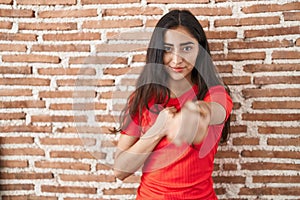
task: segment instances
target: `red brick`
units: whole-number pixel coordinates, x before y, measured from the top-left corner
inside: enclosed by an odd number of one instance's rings
[[[229,7],[215,7],[211,8],[207,7],[203,8],[199,7],[201,8],[190,8],[189,11],[193,13],[196,16],[221,16],[232,15],[232,9]]]
[[[280,22],[280,17],[253,17],[251,18],[241,18],[235,19],[237,18],[231,19],[223,19],[217,20],[215,21],[215,25],[216,27],[227,26],[249,26],[258,25],[275,24],[279,24]]]
[[[266,85],[271,84],[299,84],[300,82],[300,76],[296,77],[298,76],[265,76],[263,77],[255,77],[254,80],[254,84]]]
[[[294,44],[292,40],[277,40],[273,41],[241,41],[229,42],[228,45],[228,49],[249,49],[264,48],[268,48],[285,47],[292,47]]]
[[[248,64],[244,66],[244,71],[247,72],[253,72],[251,73],[258,72],[262,72],[285,71],[300,71],[300,65],[296,64],[289,63],[287,64],[278,64],[272,63],[274,64]]]
[[[33,0],[35,1],[29,0],[16,0],[17,4],[24,5],[74,5],[76,4],[76,0],[54,0],[50,1],[42,0]]]
[[[260,13],[271,12],[284,11],[291,10],[295,10],[295,8],[299,8],[300,4],[299,2],[292,2],[294,3],[278,4],[261,4],[253,5],[248,7],[242,8],[242,11],[245,13]]]
[[[41,190],[42,192],[59,193],[64,193],[81,194],[96,194],[97,192],[97,188],[88,187],[84,187],[66,186],[55,186],[47,185],[43,185],[41,186]]]
[[[34,142],[34,138],[32,137],[0,137],[0,143],[3,144],[33,144]]]
[[[0,24],[0,29],[11,29],[13,24],[12,22],[3,22],[3,20]],[[6,34],[5,33],[1,33],[0,36],[0,38],[5,38],[2,36]]]
[[[143,44],[98,44],[100,45],[96,45],[96,51],[99,52],[130,52],[141,51],[145,51],[147,49],[147,45]]]
[[[246,98],[264,97],[298,97],[300,94],[300,89],[294,88],[288,89],[290,88],[284,89],[271,89],[267,88],[269,89],[246,89],[242,90],[243,96]]]
[[[222,73],[232,73],[233,69],[233,66],[229,64],[225,65],[216,65],[217,71],[217,72]]]
[[[1,178],[2,179],[53,179],[54,177],[52,173],[30,173],[26,172],[10,173],[3,173],[2,171],[0,179]]]
[[[10,149],[6,149],[2,148],[0,153],[3,157],[3,155],[7,156],[11,155],[12,156],[20,155],[18,156],[45,156],[45,154],[44,150],[37,148],[20,148]]]
[[[15,126],[11,125],[13,126],[5,126],[1,127],[0,125],[0,132],[4,133],[7,132],[7,133],[12,132],[25,132],[42,133],[51,133],[52,131],[52,127],[50,126],[41,126],[25,125]]]
[[[2,196],[2,200],[58,200],[58,198],[56,197],[45,196],[41,196],[25,195],[20,196],[14,195],[12,196]]]
[[[242,114],[242,119],[246,121],[298,121],[300,118],[300,114],[273,114],[269,113],[259,114],[246,113]]]
[[[212,59],[216,61],[225,60],[241,61],[246,60],[264,60],[266,55],[266,53],[264,52],[259,52],[241,53],[231,53],[231,52],[227,54],[214,54],[212,55]]]
[[[83,159],[102,159],[106,157],[106,154],[102,152],[90,152],[72,151],[51,151],[50,153],[50,157],[53,158],[66,158]]]
[[[281,163],[263,162],[255,162],[253,163],[241,163],[241,169],[244,170],[297,170],[295,171],[299,170],[300,164],[288,163]]]
[[[253,183],[300,183],[300,177],[298,176],[255,176],[251,177],[253,178]]]
[[[31,122],[87,122],[87,116],[69,116],[47,115],[34,115],[32,116],[31,117]]]
[[[116,122],[117,117],[116,117],[109,115],[96,115],[95,118],[96,121],[99,122]]]
[[[272,58],[275,59],[299,59],[300,55],[300,51],[274,51],[272,54]]]
[[[36,161],[34,165],[36,168],[57,169],[64,169],[75,170],[79,170],[90,171],[91,167],[89,164],[85,164],[81,162],[59,162],[41,161]]]
[[[18,101],[6,102],[2,101],[2,103],[0,100],[0,105],[5,108],[45,108],[45,103],[44,101],[36,100],[30,100],[26,101]]]
[[[24,120],[26,116],[26,114],[24,113],[0,113],[0,120],[19,120],[23,119]]]
[[[297,39],[296,42],[296,46],[300,46],[300,39]]]
[[[285,12],[283,14],[285,22],[286,21],[300,21],[300,12]]]
[[[12,44],[0,44],[0,51],[4,52],[5,51],[9,51],[22,52],[26,52],[27,48],[26,45]]]
[[[75,91],[71,91],[65,90],[67,91],[40,91],[39,93],[39,97],[42,98],[92,98],[96,96],[96,95],[95,91],[87,91],[89,90],[83,91],[78,91],[80,90]]]
[[[107,68],[103,70],[104,75],[105,74],[114,75],[119,75],[126,74],[131,71],[132,68],[128,67],[124,67],[126,68]]]
[[[101,34],[99,33],[81,32],[79,33],[73,33],[49,34],[44,34],[43,36],[43,40],[48,41],[79,41],[88,40],[86,41],[95,40],[100,40],[101,36]]]
[[[75,23],[43,23],[39,22],[41,23],[19,23],[19,29],[22,30],[76,30],[77,28],[77,24]]]
[[[81,0],[81,2],[83,5],[88,4],[115,4],[130,3],[140,3],[140,0]]]
[[[300,155],[300,152],[286,151],[273,151],[255,150],[250,151],[248,150],[243,150],[241,153],[242,157],[250,157],[267,158],[285,158],[294,159],[298,159]]]
[[[0,3],[3,4],[8,4],[12,5],[13,4],[13,0],[0,0]]]
[[[123,57],[105,56],[92,56],[88,57],[70,57],[69,64],[127,64],[127,61],[128,59],[124,57]]]
[[[89,21],[84,21],[82,27],[82,28],[87,29],[98,29],[115,28],[126,28],[141,27],[143,24],[142,20],[136,19],[130,19],[126,20],[107,20]]]
[[[97,171],[102,170],[111,170],[111,167],[107,166],[109,165],[102,164],[100,163],[99,165],[99,162],[96,166],[96,169]]]
[[[259,145],[259,138],[254,138],[244,137],[241,137],[237,138],[233,138],[233,142],[232,140],[233,145],[250,145],[254,146],[255,145]]]
[[[83,182],[113,182],[115,181],[115,177],[111,175],[106,175],[102,174],[98,175],[71,175],[61,174],[59,175],[62,181],[67,181],[78,182],[76,181]]]
[[[0,73],[3,74],[32,74],[32,68],[30,67],[23,67],[21,66],[19,67],[15,66],[17,67],[4,66],[0,66]]]
[[[237,158],[239,157],[239,153],[238,152],[230,151],[219,151],[217,152],[215,157],[218,158]]]
[[[34,185],[32,184],[2,184],[0,188],[0,191],[10,191],[25,190],[34,190]]]
[[[55,131],[62,133],[84,133],[93,134],[106,133],[104,134],[110,133],[109,129],[108,127],[100,126],[102,127],[97,127],[81,126],[78,126],[74,127],[67,127],[59,128]]]
[[[63,146],[67,145],[80,146],[91,146],[96,144],[96,140],[95,139],[81,138],[40,138],[40,143],[43,145],[56,145]]]
[[[134,188],[118,188],[116,189],[104,189],[103,192],[104,195],[134,195],[136,194],[136,190],[138,189]]]
[[[77,45],[71,44],[67,44],[69,45],[33,45],[31,50],[33,51],[31,52],[88,52],[90,51],[90,47],[89,45],[85,45],[75,44]]]
[[[150,40],[151,36],[152,36],[152,32],[148,31],[128,31],[124,32],[107,32],[106,34],[106,38],[109,40],[129,40],[146,41]]]
[[[58,86],[114,86],[115,84],[115,80],[113,79],[102,80],[96,79],[80,79],[76,80],[72,79],[61,79],[63,80],[58,80],[56,81]]]
[[[38,63],[58,63],[60,62],[60,58],[56,56],[41,55],[27,54],[25,55],[3,55],[2,58],[4,62],[21,62]]]
[[[300,138],[268,138],[267,140],[267,144],[269,145],[276,146],[299,146],[300,144]]]
[[[296,27],[292,27],[284,28],[286,27],[274,28],[258,30],[245,30],[245,34],[244,32],[245,38],[261,37],[260,36],[264,37],[269,36],[278,36],[294,34],[299,34],[300,32],[300,27],[298,26],[294,26]]]
[[[216,177],[213,177],[213,181],[216,183],[221,183],[226,184],[224,183],[239,184],[244,184],[246,179],[245,177],[237,176],[220,176]]]
[[[19,9],[0,9],[0,17],[11,17],[15,18],[18,17],[23,18],[30,17],[34,17],[34,13],[33,10],[21,9],[23,10]]]
[[[224,163],[223,166],[223,170],[230,171],[236,171],[237,169],[237,165],[235,164],[228,163]]]
[[[252,108],[255,109],[300,109],[300,101],[254,101],[252,104]]]
[[[15,41],[36,41],[37,39],[37,35],[35,34],[17,33],[0,33],[0,40]]]
[[[97,9],[81,9],[79,10],[57,10],[45,11],[41,11],[38,13],[38,17],[43,18],[70,18],[87,17],[94,17],[98,16],[97,11]]]
[[[37,70],[39,74],[44,75],[96,75],[96,70],[93,68],[40,68]]]
[[[251,77],[245,76],[233,76],[231,77],[223,77],[222,80],[223,80],[225,84],[230,85],[237,85],[250,84],[251,82]]]
[[[209,0],[192,0],[188,1],[182,0],[174,0],[171,2],[168,0],[147,0],[147,3],[162,3],[169,4],[167,3],[182,4],[189,4],[191,3],[196,4],[209,3]]]
[[[12,160],[7,160],[1,159],[0,162],[0,167],[3,168],[25,168],[29,166],[29,165],[28,161]]]
[[[252,188],[248,188],[242,187],[244,188],[240,188],[239,196],[240,195],[277,195],[287,195],[296,196],[300,195],[300,188],[298,187],[268,187]]]
[[[69,103],[53,103],[52,105],[51,103],[49,108],[55,110],[105,110],[107,107],[107,105],[103,103],[79,103],[75,104]]]
[[[240,125],[236,126],[231,126],[230,131],[232,133],[246,133],[247,131],[247,126],[243,125]]]
[[[207,40],[208,39],[233,39],[237,37],[237,32],[233,31],[206,31]]]
[[[299,134],[300,130],[300,127],[282,127],[284,126],[276,127],[269,126],[267,127],[263,127],[259,126],[258,128],[258,132],[261,134],[286,134],[284,135],[289,134],[294,135],[295,133],[295,135]]]
[[[163,14],[163,10],[161,8],[157,7],[131,7],[127,8],[122,8],[104,9],[103,12],[103,16],[124,16],[122,15],[128,16],[145,15],[161,15]]]
[[[35,78],[3,78],[1,79],[0,77],[0,85],[24,85],[41,86],[48,86],[50,85],[50,81],[49,79]]]

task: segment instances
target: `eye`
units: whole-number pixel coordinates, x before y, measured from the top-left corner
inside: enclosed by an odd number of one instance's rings
[[[186,46],[181,49],[185,52],[189,52],[194,48],[192,46]]]
[[[173,49],[169,46],[164,46],[164,51],[167,52],[171,52],[172,50]]]

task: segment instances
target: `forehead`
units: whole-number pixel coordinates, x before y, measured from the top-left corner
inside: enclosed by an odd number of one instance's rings
[[[185,28],[181,26],[180,26],[173,29],[168,29],[165,33],[164,38],[164,42],[172,44],[182,43],[189,42],[197,43],[197,41],[191,33]]]

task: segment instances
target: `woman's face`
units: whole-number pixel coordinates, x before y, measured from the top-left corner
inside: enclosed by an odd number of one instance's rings
[[[186,28],[180,26],[173,29],[167,30],[164,37],[164,52],[163,61],[167,71],[170,76],[173,80],[180,80],[185,79],[191,83],[191,73],[193,68],[194,68],[199,49],[198,42]]]

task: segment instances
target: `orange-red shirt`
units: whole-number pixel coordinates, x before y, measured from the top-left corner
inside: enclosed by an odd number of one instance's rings
[[[213,171],[213,166],[214,156],[217,150],[219,141],[224,124],[209,126],[207,137],[199,144],[192,146],[186,144],[178,147],[171,143],[165,138],[160,141],[146,161],[143,167],[143,173],[137,195],[137,200],[186,200],[190,199],[199,200],[204,200],[217,199],[213,187],[213,181],[211,175]],[[222,86],[215,86],[210,88],[203,101],[212,102],[216,102],[221,104],[225,109],[228,118],[232,108],[232,101],[230,97]],[[157,115],[151,112],[145,110],[142,125],[144,126],[141,132],[137,125],[137,117],[134,117],[133,122],[121,133],[135,136],[141,136],[142,132],[147,130],[155,121]],[[177,98],[172,98],[167,102],[167,107],[175,106],[179,111],[187,100],[195,100],[198,88],[195,84],[193,88]]]

